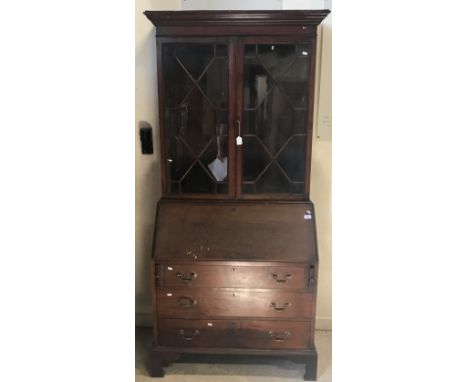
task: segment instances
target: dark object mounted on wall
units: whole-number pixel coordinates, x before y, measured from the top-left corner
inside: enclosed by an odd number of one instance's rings
[[[140,130],[140,138],[142,150],[143,155],[144,154],[153,154],[153,147],[152,128],[150,127],[141,127]]]

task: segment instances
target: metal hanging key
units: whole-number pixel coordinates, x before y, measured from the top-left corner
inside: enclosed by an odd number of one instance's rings
[[[241,136],[240,125],[240,120],[237,120],[238,131],[238,135],[236,139],[236,145],[239,146],[243,144],[243,140]]]

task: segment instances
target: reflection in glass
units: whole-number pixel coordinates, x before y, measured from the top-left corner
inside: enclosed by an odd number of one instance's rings
[[[243,158],[243,194],[266,193],[283,193],[300,194],[304,193],[304,185],[306,150],[305,140],[307,128],[307,102],[310,64],[309,47],[305,45],[283,44],[263,44],[259,45],[246,45],[244,51],[244,104],[243,133],[244,137]]]
[[[227,46],[191,43],[167,43],[162,46],[162,54],[164,85],[165,119],[165,143],[167,163],[168,193],[227,193],[227,74]]]

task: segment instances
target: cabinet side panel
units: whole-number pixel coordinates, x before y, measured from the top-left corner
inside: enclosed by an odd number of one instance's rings
[[[314,111],[315,87],[316,50],[316,37],[314,36],[311,43],[311,54],[309,74],[308,107],[308,116],[307,127],[306,140],[307,144],[306,153],[305,180],[304,189],[306,197],[309,197],[310,189],[310,178],[312,152],[312,141],[313,131]]]
[[[168,192],[167,191],[167,168],[166,164],[165,135],[165,123],[164,112],[165,108],[164,85],[163,71],[162,48],[162,42],[158,39],[156,39],[157,49],[157,70],[158,92],[159,116],[159,134],[160,140],[159,144],[160,148],[160,155],[161,177],[161,186],[162,196],[166,196]]]

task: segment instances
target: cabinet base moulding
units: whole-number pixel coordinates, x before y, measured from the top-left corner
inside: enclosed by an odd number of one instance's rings
[[[261,360],[267,357],[276,357],[285,358],[297,363],[301,363],[305,364],[305,368],[304,381],[317,381],[317,353],[315,348],[304,350],[264,350],[244,349],[222,348],[177,348],[156,346],[152,345],[148,354],[147,365],[147,370],[151,377],[160,378],[164,377],[164,367],[168,366],[173,362],[182,362],[186,361],[193,362],[204,362],[217,363],[233,362],[233,357],[248,357],[249,362],[254,363],[261,363]],[[246,359],[242,359],[242,363],[246,363]]]

